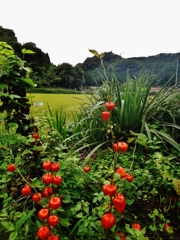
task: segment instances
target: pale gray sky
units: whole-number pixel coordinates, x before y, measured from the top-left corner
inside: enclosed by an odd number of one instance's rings
[[[180,23],[180,1],[178,0],[50,0],[0,0],[0,24],[3,28],[13,29],[20,43],[33,42],[46,53],[48,53],[52,62],[57,65],[66,62],[74,65],[80,62],[84,62],[85,58],[93,56],[87,49],[96,49],[99,53],[111,51],[117,54],[122,54],[123,58],[154,55],[161,53],[175,53],[180,52]]]

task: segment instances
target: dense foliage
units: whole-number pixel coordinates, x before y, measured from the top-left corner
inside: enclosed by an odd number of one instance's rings
[[[28,70],[24,61],[17,57],[11,47],[3,42],[0,49],[0,60],[1,108],[3,116],[0,129],[0,191],[0,240],[29,240],[34,239],[59,240],[81,240],[85,239],[110,240],[124,240],[171,239],[178,240],[180,235],[180,218],[179,214],[180,206],[180,177],[179,158],[180,154],[179,135],[180,104],[173,105],[180,101],[180,92],[178,87],[169,87],[168,81],[156,95],[150,95],[151,83],[146,75],[139,76],[134,82],[129,76],[123,85],[116,80],[110,80],[106,72],[103,61],[104,55],[99,54],[94,50],[90,50],[102,65],[104,84],[91,95],[86,95],[90,102],[82,105],[81,112],[74,115],[73,123],[66,122],[66,111],[57,110],[55,116],[51,111],[42,117],[36,117],[33,122],[23,122],[32,118],[29,113],[22,110],[30,108],[25,94],[29,85],[33,87],[34,83],[28,76]],[[34,54],[31,50],[23,49],[22,53]],[[21,121],[17,121],[15,115],[20,113]],[[8,129],[4,129],[4,123],[8,124]],[[29,130],[24,134],[25,129]]]

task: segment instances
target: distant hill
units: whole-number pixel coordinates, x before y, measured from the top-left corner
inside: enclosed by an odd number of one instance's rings
[[[133,79],[137,77],[140,73],[143,74],[147,74],[154,83],[154,85],[162,85],[168,80],[172,77],[172,85],[174,81],[175,83],[175,79],[177,64],[177,59],[179,65],[180,53],[172,54],[162,53],[157,55],[146,57],[141,57],[125,58],[112,52],[106,52],[103,61],[107,71],[109,78],[113,77],[117,77],[120,82],[126,81],[127,73]],[[77,65],[87,72],[95,78],[99,79],[98,74],[99,70],[102,74],[100,63],[100,59],[94,56],[86,59],[83,63]],[[178,81],[180,81],[180,74],[178,77]]]
[[[37,83],[38,87],[50,87],[77,88],[88,86],[102,85],[103,80],[103,73],[100,61],[100,59],[94,56],[87,58],[83,63],[79,63],[74,67],[70,64],[64,63],[57,66],[51,63],[48,53],[44,53],[40,48],[36,47],[36,44],[31,42],[22,44],[19,43],[13,30],[4,28],[0,25],[0,41],[4,41],[12,46],[18,56],[22,58],[21,50],[25,48],[33,51],[37,54],[29,55],[25,55],[25,60],[27,61],[27,65],[33,69],[32,79]],[[133,80],[140,74],[147,74],[149,81],[152,81],[154,86],[161,86],[172,77],[172,86],[175,82],[177,63],[180,57],[180,53],[173,54],[169,53],[162,53],[154,56],[144,57],[125,58],[112,52],[105,52],[105,55],[103,59],[104,65],[109,79],[116,78],[121,82],[125,82],[127,78],[127,73]],[[177,78],[180,83],[180,73]]]

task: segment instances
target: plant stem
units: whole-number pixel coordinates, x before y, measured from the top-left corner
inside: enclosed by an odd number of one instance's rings
[[[132,156],[132,160],[131,165],[129,170],[130,172],[134,164],[135,153],[137,144],[135,144],[135,145]]]
[[[34,187],[34,186],[31,185],[24,177],[18,168],[16,169],[19,174],[23,180],[24,181],[32,188],[33,188],[36,193],[38,193]]]

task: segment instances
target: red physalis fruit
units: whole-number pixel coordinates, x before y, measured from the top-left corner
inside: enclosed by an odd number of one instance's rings
[[[142,229],[140,224],[136,223],[134,223],[133,225],[132,223],[132,228],[139,230],[141,230]]]
[[[115,106],[116,105],[112,102],[106,102],[105,105],[106,110],[109,111],[114,110]]]
[[[21,190],[22,195],[27,196],[29,196],[31,193],[31,188],[27,185],[25,185]]]
[[[60,168],[60,164],[56,162],[57,163],[52,163],[51,168],[51,169],[53,172],[57,172]]]
[[[118,167],[116,171],[119,175],[120,173],[120,178],[122,179],[126,177],[127,174],[125,169],[122,167]]]
[[[89,166],[85,166],[84,169],[85,174],[86,173],[90,171],[90,167]]]
[[[14,164],[10,164],[9,166],[8,164],[7,170],[11,172],[14,172],[16,169],[16,165]]]
[[[51,187],[47,187],[43,190],[42,194],[46,197],[47,197],[53,194],[54,193],[54,189]]]
[[[54,176],[53,179],[53,183],[58,186],[61,185],[62,181],[62,177],[60,176]]]
[[[44,162],[43,161],[42,168],[45,170],[50,171],[51,169],[51,165],[52,165],[50,161],[49,160]]]
[[[42,197],[42,194],[40,193],[35,193],[34,195],[33,193],[32,200],[35,202],[39,202]]]
[[[39,134],[37,133],[33,133],[32,136],[32,138],[37,139],[35,140],[39,139]]]
[[[58,236],[53,234],[46,239],[48,240],[60,240]]]
[[[37,236],[42,240],[44,240],[50,236],[50,231],[49,227],[45,226],[41,226],[37,232]]]
[[[110,213],[106,213],[102,216],[101,223],[102,221],[102,226],[105,227],[103,228],[107,230],[113,227],[115,223],[115,218],[114,214]]]
[[[49,216],[49,209],[45,208],[42,208],[42,209],[38,211],[38,217],[42,220],[46,220]]]
[[[164,226],[164,230],[165,230],[170,227],[168,223],[165,223]]]
[[[49,201],[49,207],[53,209],[54,210],[58,209],[61,205],[61,199],[58,197],[51,197]]]
[[[122,214],[125,209],[126,205],[126,200],[123,194],[118,194],[112,201],[113,204],[115,209],[121,214]]]
[[[122,240],[126,240],[126,237],[124,233],[122,232],[120,232],[120,239]]]
[[[110,112],[102,112],[101,115],[102,118],[105,123],[109,118],[110,116]]]
[[[125,153],[128,149],[128,144],[125,142],[118,142],[113,144],[113,149],[114,151],[120,153],[118,152],[122,153]]]
[[[47,174],[43,175],[42,179],[44,183],[49,184],[53,182],[53,175],[50,173],[45,173]]]
[[[116,195],[117,191],[117,187],[114,185],[110,184],[106,184],[104,185],[103,185],[102,189],[105,195],[107,195],[111,197]]]
[[[116,236],[120,236],[120,240],[126,240],[126,237],[124,233],[123,232],[117,233],[119,232],[116,232]]]
[[[52,215],[50,216],[49,216],[47,221],[50,226],[55,227],[56,227],[59,221],[59,219],[56,215]]]
[[[126,180],[129,182],[132,182],[134,178],[133,177],[131,174],[127,174],[126,176]]]

